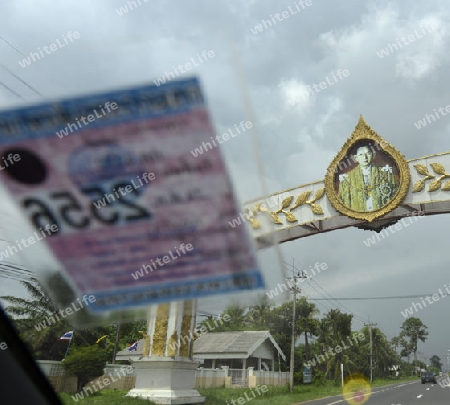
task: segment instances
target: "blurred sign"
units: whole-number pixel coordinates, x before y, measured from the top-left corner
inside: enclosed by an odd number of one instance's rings
[[[312,381],[312,368],[310,367],[304,366],[303,369],[303,383],[311,383]]]
[[[47,236],[45,240],[63,265],[67,274],[81,294],[95,294],[96,300],[90,307],[94,312],[263,287],[263,282],[244,226],[231,227],[228,223],[240,215],[223,160],[213,140],[215,135],[197,79],[187,79],[158,86],[154,85],[39,105],[0,113],[0,177],[36,229]]]

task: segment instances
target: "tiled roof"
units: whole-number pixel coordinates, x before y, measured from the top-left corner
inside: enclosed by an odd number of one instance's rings
[[[234,332],[229,332],[207,333],[200,336],[194,343],[194,354],[207,353],[248,353],[255,345],[255,343],[261,341],[260,345],[268,336],[268,331],[236,331]]]

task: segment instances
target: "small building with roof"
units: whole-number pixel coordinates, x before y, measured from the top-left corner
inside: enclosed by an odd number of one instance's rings
[[[252,366],[255,371],[274,371],[275,363],[287,358],[271,335],[269,331],[233,331],[228,332],[204,333],[195,340],[193,350],[193,359],[202,362],[201,366],[207,369],[215,369],[223,366],[227,366],[231,369],[246,369]],[[144,346],[144,339],[140,339],[137,344],[136,349],[131,351],[127,348],[118,352],[116,356],[116,360],[122,360],[131,361],[139,359],[142,355],[142,351]]]
[[[213,369],[227,366],[231,369],[245,369],[252,367],[257,371],[274,371],[276,361],[286,360],[286,357],[271,335],[269,331],[234,331],[232,332],[227,332],[207,333],[200,336],[194,341],[193,359],[203,362],[202,366],[206,369]]]

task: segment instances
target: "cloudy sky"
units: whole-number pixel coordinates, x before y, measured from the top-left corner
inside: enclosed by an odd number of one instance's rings
[[[352,131],[361,113],[373,129],[410,159],[449,150],[450,119],[444,116],[419,130],[414,124],[436,109],[450,105],[449,58],[449,12],[445,1],[431,0],[425,4],[407,0],[401,2],[313,0],[302,8],[298,0],[261,1],[253,0],[201,1],[137,1],[132,11],[125,0],[76,0],[32,2],[17,0],[0,5],[0,108],[5,109],[46,100],[148,83],[205,51],[213,50],[215,56],[188,72],[200,76],[217,132],[223,132],[243,120],[254,122],[255,132],[227,141],[222,148],[239,200],[244,201],[323,178],[328,165]],[[362,243],[371,233],[356,229],[346,229],[286,243],[280,247],[284,260],[295,263],[301,270],[317,262],[326,262],[329,268],[314,279],[331,297],[369,297],[432,294],[448,285],[446,241],[450,218],[442,215],[424,219],[369,248]],[[370,318],[390,337],[397,335],[404,318],[400,312],[418,299],[339,301],[355,315],[354,329],[359,329]],[[436,353],[446,362],[446,353],[449,348],[448,297],[416,313],[429,328],[429,340],[419,346],[419,358],[426,360]],[[5,196],[1,205],[2,233],[4,240],[20,225],[18,213]],[[24,67],[19,63],[32,52],[68,37],[69,31],[79,33],[79,38]],[[309,97],[297,99],[308,87],[334,77],[340,69],[349,71],[346,76]],[[1,279],[0,294],[21,290],[16,282]],[[328,301],[316,301],[323,313],[338,304]],[[312,298],[322,297],[312,286],[304,285],[304,291]],[[415,40],[404,41],[401,48],[387,47],[413,35]]]

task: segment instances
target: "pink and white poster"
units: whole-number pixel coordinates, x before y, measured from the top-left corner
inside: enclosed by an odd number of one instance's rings
[[[38,233],[45,233],[45,239],[80,294],[93,294],[97,300],[89,307],[96,312],[146,305],[161,302],[234,292],[263,287],[263,280],[256,262],[245,226],[232,227],[227,223],[240,215],[223,159],[217,147],[196,155],[191,152],[204,143],[211,142],[215,135],[197,78],[169,82],[160,86],[153,85],[40,105],[0,113],[0,161],[4,167],[0,172],[0,178]]]

